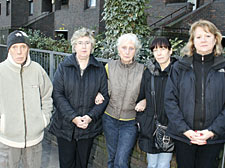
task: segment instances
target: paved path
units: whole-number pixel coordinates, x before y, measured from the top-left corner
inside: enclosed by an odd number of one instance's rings
[[[53,143],[45,139],[44,139],[42,143],[43,145],[42,163],[42,164],[41,168],[59,168],[58,153],[58,149],[56,145],[56,144]]]

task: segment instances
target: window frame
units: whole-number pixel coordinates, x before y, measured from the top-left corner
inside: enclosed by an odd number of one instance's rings
[[[97,0],[86,0],[86,9],[91,8],[95,8],[97,4]]]
[[[10,0],[6,0],[6,16],[9,16],[10,14]]]
[[[33,0],[29,0],[29,14],[31,17],[34,13],[34,4]]]

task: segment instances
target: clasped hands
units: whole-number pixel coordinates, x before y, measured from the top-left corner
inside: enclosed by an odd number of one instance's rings
[[[207,143],[207,141],[208,139],[213,137],[214,135],[214,133],[213,132],[206,129],[207,130],[200,130],[202,131],[198,130],[194,131],[193,130],[189,130],[185,132],[184,133],[185,136],[191,140],[189,141],[193,144],[200,145],[206,145]]]
[[[91,121],[92,121],[91,117],[87,116],[89,115],[83,115],[85,116],[80,117],[82,116],[75,117],[72,121],[77,127],[82,129],[86,129]]]

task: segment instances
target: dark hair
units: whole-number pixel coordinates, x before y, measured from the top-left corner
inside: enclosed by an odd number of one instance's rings
[[[161,48],[165,47],[163,48],[168,48],[170,51],[171,47],[171,44],[167,38],[163,37],[157,37],[159,38],[155,38],[152,42],[150,46],[151,51],[153,51],[153,49],[157,47]]]

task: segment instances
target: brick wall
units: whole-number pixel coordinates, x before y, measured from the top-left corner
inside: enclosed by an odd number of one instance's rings
[[[102,134],[95,139],[94,144],[91,155],[90,160],[90,162],[93,168],[107,168],[107,156],[106,143],[105,138]],[[146,160],[146,155],[143,151],[142,153],[136,144],[135,146],[131,157],[131,168],[145,168],[147,167]]]
[[[6,0],[0,0],[1,5],[1,9],[0,22],[1,23],[0,27],[6,27],[11,26],[11,15],[6,16]],[[11,7],[10,8],[11,10]]]
[[[101,26],[99,22],[101,19],[101,13],[104,0],[100,0],[96,1],[96,7],[90,8],[87,9],[85,3],[86,0],[82,1],[78,0],[72,0],[74,1],[69,1],[69,5],[63,5],[60,10],[56,10],[55,13],[55,26],[55,30],[59,30],[61,28],[65,28],[63,29],[68,30],[68,39],[70,39],[73,33],[75,28],[83,27],[87,27],[93,29],[95,29],[98,34],[100,27],[102,30],[102,24]]]
[[[194,22],[200,19],[204,19],[208,20],[212,22],[216,25],[218,29],[220,29],[222,34],[225,35],[225,21],[224,23],[225,17],[225,1],[214,1],[213,3],[203,8],[198,9],[198,10],[181,21],[177,23],[174,25],[172,26],[178,28],[178,27],[185,28],[190,28],[190,25]]]
[[[20,1],[10,1],[11,5],[11,26],[14,27],[20,27],[25,23],[28,21],[29,11],[29,4],[27,0],[22,0]]]
[[[95,138],[91,153],[89,161],[89,165],[88,168],[107,168],[107,156],[106,143],[104,135],[100,135]],[[146,168],[147,166],[146,157],[146,153],[143,152],[139,149],[138,144],[136,144],[132,153],[130,164],[130,167],[133,168]],[[51,141],[56,144],[57,144],[55,136],[51,135],[50,133],[46,132],[45,134],[45,138],[50,141]],[[175,168],[176,166],[175,156],[174,156],[171,163],[171,168]]]
[[[54,38],[54,13],[52,13],[47,16],[38,21],[33,23],[34,24],[29,25],[29,29],[30,28],[34,29],[39,30],[47,36]]]
[[[186,5],[186,3],[165,3],[165,0],[151,0],[150,3],[151,6],[153,6],[145,11],[148,13],[148,17],[147,20],[149,25],[150,25],[171,13]]]

